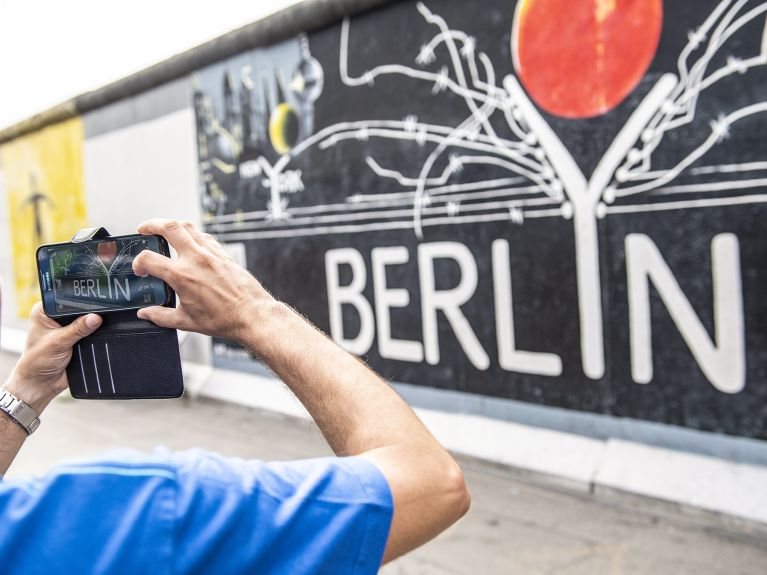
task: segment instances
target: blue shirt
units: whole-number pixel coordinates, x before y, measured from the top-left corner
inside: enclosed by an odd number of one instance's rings
[[[0,570],[4,575],[107,574],[175,575],[282,574],[366,574],[378,571],[389,530],[393,506],[387,481],[373,463],[354,457],[267,463],[226,458],[199,450],[176,452],[160,449],[148,456],[133,452],[115,452],[97,460],[60,466],[41,479],[0,481]]]

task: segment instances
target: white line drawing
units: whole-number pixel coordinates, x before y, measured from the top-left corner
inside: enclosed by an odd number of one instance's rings
[[[111,364],[111,359],[110,357],[108,343],[105,342],[105,348],[109,371],[110,378],[112,390],[113,390],[113,394],[116,394],[116,390],[113,375]]]
[[[699,96],[718,82],[767,64],[767,28],[763,34],[759,53],[743,59],[730,53],[724,66],[708,71],[739,30],[767,15],[767,2],[748,0],[721,0],[696,30],[691,31],[677,62],[677,73],[661,75],[624,124],[588,178],[512,74],[499,82],[488,54],[478,50],[476,39],[450,25],[419,1],[417,11],[437,32],[416,53],[413,65],[384,64],[355,75],[349,72],[350,19],[342,21],[339,61],[340,76],[346,87],[373,86],[379,77],[395,75],[431,84],[433,98],[449,92],[463,100],[468,113],[456,126],[427,124],[411,114],[401,121],[365,120],[342,122],[319,130],[273,164],[259,158],[263,173],[274,183],[292,160],[312,146],[327,150],[343,142],[377,139],[408,141],[431,151],[416,174],[407,174],[367,156],[366,165],[381,181],[389,181],[403,190],[387,194],[349,196],[346,204],[292,208],[286,201],[271,204],[271,210],[211,218],[207,229],[226,241],[377,231],[387,229],[412,229],[420,241],[430,226],[498,221],[520,224],[533,218],[558,217],[573,221],[582,362],[585,376],[600,380],[605,370],[599,252],[597,221],[609,215],[761,203],[767,202],[767,194],[729,196],[734,190],[762,189],[767,181],[767,162],[698,166],[704,155],[726,139],[742,120],[767,112],[767,102],[757,102],[724,114],[711,122],[708,136],[673,166],[656,166],[654,154],[669,133],[695,122]],[[493,179],[457,184],[450,181],[468,165],[492,166]],[[713,182],[668,186],[683,176],[714,176]],[[490,119],[502,117],[514,138],[499,138]],[[688,193],[712,195],[704,199],[678,200],[671,196]],[[745,175],[744,179],[722,181],[720,174]],[[498,169],[509,173],[503,184],[499,184]],[[438,54],[447,53],[448,65],[441,65]]]
[[[91,344],[92,353],[94,364],[94,368],[96,375],[97,385],[99,394],[103,393],[102,392],[99,375],[98,372],[98,365],[96,360],[94,344]]]
[[[79,359],[80,363],[81,373],[83,380],[86,395],[87,393],[88,395],[88,389],[86,376],[85,375],[83,361],[80,344],[77,345]]]

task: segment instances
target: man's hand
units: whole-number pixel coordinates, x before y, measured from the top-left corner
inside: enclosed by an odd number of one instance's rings
[[[239,340],[248,327],[252,326],[255,316],[262,308],[276,303],[272,297],[250,273],[237,264],[211,235],[200,232],[192,223],[170,220],[154,219],[140,225],[137,230],[144,235],[157,234],[165,237],[178,254],[178,260],[172,260],[155,252],[145,250],[134,259],[133,270],[138,275],[150,274],[163,280],[177,293],[180,303],[177,308],[155,306],[139,310],[138,317],[149,320],[161,326]]]
[[[31,311],[29,327],[25,350],[3,388],[29,404],[39,414],[55,396],[67,388],[68,383],[65,370],[71,358],[73,346],[83,338],[93,333],[103,323],[100,316],[91,314],[81,317],[66,327],[62,327],[59,323],[45,315],[41,306],[38,302]]]

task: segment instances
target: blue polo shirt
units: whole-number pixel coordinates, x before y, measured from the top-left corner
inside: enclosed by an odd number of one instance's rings
[[[153,575],[304,574],[373,574],[379,569],[394,507],[387,481],[373,464],[359,457],[330,458],[285,462],[265,462],[226,458],[197,449],[177,453],[159,448],[149,456],[135,452],[113,452],[96,460],[62,465],[40,479],[0,481],[0,571],[5,575],[149,574]]]

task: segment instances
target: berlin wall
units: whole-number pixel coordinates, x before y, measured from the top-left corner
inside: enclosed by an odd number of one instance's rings
[[[393,382],[756,439],[767,439],[767,235],[763,219],[767,214],[767,2],[722,0],[574,2],[565,0],[383,2],[382,4],[191,69],[180,76],[0,143],[4,204],[0,210],[4,322],[19,323],[37,297],[33,251],[38,243],[64,240],[83,225],[106,225],[115,232],[130,233],[139,220],[158,215],[198,221],[272,291]],[[212,342],[213,364],[247,370],[257,359],[224,340]]]

